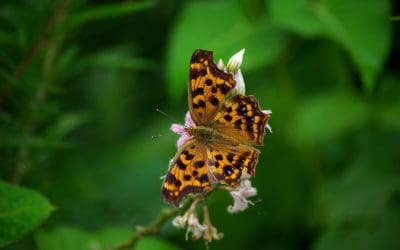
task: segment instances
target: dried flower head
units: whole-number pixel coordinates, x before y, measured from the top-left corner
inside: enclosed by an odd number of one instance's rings
[[[209,214],[207,205],[203,204],[204,218],[203,224],[200,223],[196,210],[196,206],[198,205],[199,199],[196,199],[191,205],[189,209],[182,215],[175,217],[172,222],[173,226],[177,227],[179,229],[184,229],[186,226],[186,240],[188,240],[190,234],[193,240],[203,239],[207,242],[211,242],[213,240],[219,240],[223,238],[223,234],[218,232],[217,228],[212,225]]]
[[[253,187],[252,186],[251,181],[248,179],[242,179],[239,188],[235,189],[230,192],[231,197],[233,198],[234,204],[230,206],[228,206],[228,212],[231,213],[235,213],[241,211],[243,211],[248,208],[248,204],[252,204],[253,203],[246,198],[248,198],[257,195],[257,189]]]

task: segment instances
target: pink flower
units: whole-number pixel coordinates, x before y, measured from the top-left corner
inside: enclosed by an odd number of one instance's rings
[[[192,137],[188,132],[188,128],[191,128],[196,126],[192,118],[191,117],[189,110],[186,114],[185,119],[185,125],[177,124],[172,124],[170,128],[173,132],[179,134],[180,136],[177,142],[177,147],[180,148],[186,142],[192,138]]]

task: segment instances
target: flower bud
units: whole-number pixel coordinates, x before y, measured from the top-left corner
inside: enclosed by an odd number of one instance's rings
[[[225,66],[223,60],[221,59],[220,58],[217,64],[217,68],[221,70],[225,70]]]
[[[238,72],[241,66],[243,61],[243,57],[244,55],[245,49],[242,49],[231,57],[228,62],[227,67],[227,71],[230,72],[234,73]]]

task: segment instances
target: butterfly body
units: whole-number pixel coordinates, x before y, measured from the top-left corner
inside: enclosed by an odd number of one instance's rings
[[[205,193],[211,190],[215,184],[225,184],[234,187],[240,184],[240,179],[243,173],[254,177],[256,163],[260,152],[251,145],[262,145],[266,125],[270,115],[261,111],[256,100],[253,96],[233,95],[231,94],[236,84],[232,74],[219,69],[213,61],[212,52],[203,50],[196,50],[192,56],[189,73],[189,112],[185,126],[175,125],[180,126],[179,133],[185,138],[179,146],[178,151],[171,162],[163,183],[161,193],[164,200],[178,206],[182,198],[189,193]]]
[[[199,126],[197,127],[193,127],[188,129],[188,131],[189,135],[193,136],[199,142],[205,144],[207,144],[214,140],[218,138],[218,136],[215,130],[211,128],[203,126]]]
[[[221,134],[216,130],[212,128],[203,126],[199,126],[197,127],[189,128],[188,130],[188,134],[192,136],[197,142],[204,145],[204,146],[208,146],[216,142],[234,145],[238,143],[232,138],[230,138],[222,134]]]

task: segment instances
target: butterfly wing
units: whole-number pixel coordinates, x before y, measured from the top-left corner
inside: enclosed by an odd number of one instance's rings
[[[269,118],[270,114],[263,113],[260,108],[256,99],[252,96],[236,95],[225,101],[215,116],[212,126],[218,132],[240,143],[250,145],[262,145],[263,140],[265,133],[265,128]]]
[[[191,116],[196,125],[210,128],[216,131],[219,135],[217,140],[211,140],[204,144],[204,138],[195,138],[186,142],[172,160],[163,182],[161,193],[164,200],[178,206],[182,198],[189,193],[205,193],[211,190],[213,182],[227,184],[233,187],[237,186],[243,173],[253,176],[260,151],[248,145],[261,145],[265,132],[265,127],[269,118],[269,114],[265,114],[260,110],[257,100],[252,96],[246,96],[238,95],[228,98],[228,94],[236,85],[232,75],[218,69],[213,60],[213,55],[211,51],[196,50],[192,56],[190,66],[188,95],[189,99],[189,108]]]
[[[245,173],[254,177],[255,169],[260,151],[250,146],[242,145],[230,145],[218,142],[207,145],[201,144],[194,139],[187,142],[178,153],[174,157],[162,184],[161,195],[164,201],[178,206],[182,198],[190,193],[206,193],[212,189],[214,183],[228,184],[233,187],[237,186],[240,182],[240,177]]]
[[[208,157],[209,169],[214,180],[219,183],[226,184],[234,187],[240,184],[240,179],[243,173],[245,173],[250,176],[254,176],[255,172],[255,167],[257,163],[260,152],[256,149],[250,146],[244,145],[231,145],[223,144],[216,142],[209,145],[207,153]]]
[[[197,125],[203,125],[208,126],[222,105],[225,98],[229,91],[234,88],[235,84],[232,74],[229,74],[219,69],[215,64],[213,60],[213,52],[202,50],[196,50],[193,54],[190,62],[189,81],[188,93],[189,101],[189,108],[192,118]]]
[[[167,202],[178,206],[182,198],[189,193],[206,193],[212,188],[209,176],[209,171],[207,159],[207,149],[205,145],[198,143],[194,138],[184,144],[181,149],[172,160],[166,176],[165,177],[162,185],[161,194],[162,198]]]

